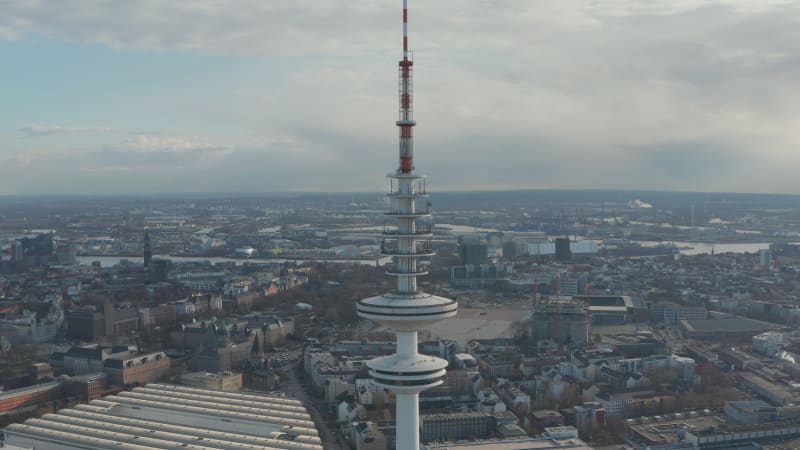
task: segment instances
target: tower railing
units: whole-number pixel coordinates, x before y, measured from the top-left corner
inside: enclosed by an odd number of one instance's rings
[[[392,238],[405,237],[422,237],[431,236],[433,233],[433,227],[429,224],[423,224],[417,223],[416,228],[413,232],[403,232],[396,228],[388,229],[384,226],[382,234],[384,236]]]

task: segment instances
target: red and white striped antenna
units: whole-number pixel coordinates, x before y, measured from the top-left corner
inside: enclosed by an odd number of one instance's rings
[[[408,59],[408,50],[409,52],[408,43],[408,0],[403,0],[403,39],[404,59]]]
[[[416,124],[413,118],[413,96],[412,98],[413,84],[412,71],[413,61],[409,59],[408,32],[408,0],[403,0],[403,58],[399,63],[400,78],[399,83],[400,105],[399,118],[396,123],[400,130],[400,140],[399,144],[400,162],[399,173],[409,175],[414,171],[413,154],[413,134],[412,129]]]

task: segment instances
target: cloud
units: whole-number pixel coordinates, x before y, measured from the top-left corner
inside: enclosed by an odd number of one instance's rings
[[[732,160],[737,159],[735,153],[723,148],[718,148],[715,142],[697,142],[670,142],[647,149],[637,151],[643,156],[643,162],[649,166],[649,172],[663,175],[676,180],[682,180],[705,177],[716,168],[729,167],[733,165]]]
[[[214,0],[197,0],[190,2],[164,2],[153,0],[96,2],[84,0],[66,0],[58,2],[4,2],[4,13],[0,19],[0,37],[11,39],[35,35],[80,42],[86,42],[124,49],[188,50],[221,53],[268,54],[328,53],[349,54],[358,50],[385,51],[389,42],[400,43],[396,35],[399,28],[399,2],[392,0],[354,0],[346,2],[330,0],[239,0],[235,6]],[[709,2],[701,0],[667,0],[596,2],[585,0],[544,0],[533,2],[526,0],[441,0],[434,2],[411,2],[412,40],[416,35],[426,47],[452,50],[464,48],[520,46],[520,38],[531,37],[544,41],[562,31],[616,31],[608,27],[626,21],[681,16],[708,8]],[[788,6],[785,2],[762,0],[758,2],[729,0],[714,3],[735,13],[760,14]],[[529,41],[535,47],[541,42]]]
[[[28,166],[35,160],[32,156],[24,154],[18,154],[5,159],[0,162],[0,166],[11,168],[18,168]]]
[[[184,153],[211,150],[221,150],[224,148],[214,143],[209,138],[192,136],[191,137],[150,134],[137,134],[132,138],[124,141],[117,146],[117,150],[131,152],[145,153],[162,152]]]
[[[33,125],[18,129],[19,135],[22,138],[31,138],[58,135],[91,134],[97,134],[118,133],[122,131],[110,128],[96,127],[87,127],[83,128],[79,127],[67,127],[56,125]]]
[[[82,172],[97,173],[107,174],[110,173],[128,173],[133,171],[133,168],[129,167],[113,166],[101,166],[97,167],[82,167],[78,170]]]
[[[8,2],[3,5],[4,13],[0,20],[0,36],[17,39],[31,35],[41,35],[58,39],[99,44],[121,49],[181,50],[267,54],[305,52],[315,49],[329,49],[343,42],[342,36],[368,46],[368,34],[358,32],[358,24],[369,24],[382,15],[381,9],[363,1],[348,5],[333,1],[289,0],[264,1],[244,0],[234,6],[210,0],[201,0],[190,2],[126,1],[97,2],[74,0],[54,3],[36,2]]]
[[[417,168],[431,175],[431,184],[459,188],[503,186],[797,191],[795,175],[788,168],[798,165],[800,94],[795,87],[800,71],[800,3],[780,1],[626,0],[603,2],[582,0],[438,0],[412,2],[411,44],[415,51],[415,103]],[[39,125],[19,129],[20,138],[68,135],[92,141],[84,147],[35,146],[24,154],[38,163],[85,168],[87,189],[93,176],[119,169],[153,174],[148,189],[207,190],[380,190],[383,174],[396,165],[396,57],[399,46],[399,1],[390,0],[257,0],[240,0],[235,7],[212,0],[185,2],[92,2],[75,0],[60,2],[8,2],[0,19],[0,39],[48,38],[128,50],[186,51],[200,56],[231,54],[281,70],[253,74],[245,83],[221,78],[218,91],[200,89],[141,100],[154,122],[179,119],[184,129],[154,132]]]

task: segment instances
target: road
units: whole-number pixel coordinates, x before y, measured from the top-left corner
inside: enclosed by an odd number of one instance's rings
[[[342,450],[333,432],[328,425],[326,418],[327,414],[323,415],[318,409],[314,402],[310,399],[301,382],[297,379],[295,371],[295,361],[299,361],[301,355],[301,351],[293,351],[289,353],[289,359],[292,363],[276,369],[284,381],[283,390],[288,395],[301,401],[308,411],[315,423],[325,450]]]

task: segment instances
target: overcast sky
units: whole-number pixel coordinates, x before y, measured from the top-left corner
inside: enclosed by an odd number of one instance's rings
[[[397,167],[397,61],[401,55],[401,0],[72,1],[0,0],[0,194],[315,191],[381,191],[385,185],[384,175]],[[800,2],[764,0],[410,0],[410,39],[415,61],[416,169],[429,175],[428,189],[596,188],[800,193]]]

